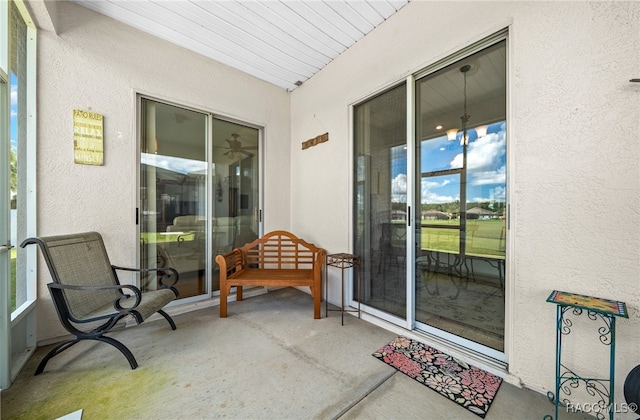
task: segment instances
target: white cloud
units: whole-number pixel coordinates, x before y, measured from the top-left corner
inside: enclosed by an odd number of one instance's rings
[[[443,187],[451,183],[451,179],[445,179],[440,182],[422,180],[421,185],[421,201],[424,203],[448,203],[459,199],[459,196],[444,195],[438,194],[435,190]],[[407,198],[407,178],[406,174],[398,174],[392,181],[391,192],[392,195],[391,202],[406,202]]]
[[[459,196],[441,195],[434,191],[435,190],[443,187],[451,183],[451,179],[445,179],[441,182],[430,181],[424,178],[421,183],[421,203],[447,203],[452,202],[460,198]]]
[[[406,174],[401,173],[396,176],[392,181],[391,188],[391,202],[406,202],[407,198],[407,178]]]
[[[18,94],[17,89],[17,85],[11,85],[10,92],[10,114],[11,118],[13,118],[17,116]]]
[[[502,184],[506,184],[506,168],[507,167],[503,166],[497,170],[491,171],[487,171],[475,172],[469,175],[473,178],[470,183],[475,186],[481,185]]]
[[[505,149],[505,131],[499,131],[501,132],[489,134],[470,143],[467,152],[467,168],[469,172],[478,171],[489,168],[499,160]],[[462,168],[463,154],[461,153],[454,157],[450,164],[452,168]]]
[[[11,85],[10,92],[10,100],[11,108],[17,107],[18,92],[17,91],[17,85]]]
[[[431,204],[450,203],[459,200],[459,196],[454,197],[452,196],[445,196],[429,191],[422,194],[422,198],[421,202],[424,204],[428,203]]]
[[[475,197],[467,201],[471,202],[506,202],[506,190],[503,186],[498,186],[491,189],[490,192],[490,197]]]
[[[499,201],[503,202],[506,201],[506,188],[501,186],[497,186],[493,191],[493,197],[495,201]]]
[[[141,155],[141,163],[154,166],[160,168],[183,174],[205,173],[207,166],[206,162],[169,156],[143,153]]]

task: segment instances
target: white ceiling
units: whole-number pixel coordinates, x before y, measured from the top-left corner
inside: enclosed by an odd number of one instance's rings
[[[411,0],[132,0],[75,0],[78,4],[161,38],[291,91],[304,82]]]

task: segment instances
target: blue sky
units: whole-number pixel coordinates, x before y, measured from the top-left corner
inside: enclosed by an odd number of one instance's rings
[[[17,153],[17,117],[18,113],[17,106],[17,78],[13,72],[11,72],[10,77],[10,141],[12,150]]]
[[[467,156],[467,202],[487,201],[492,202],[505,202],[506,171],[506,122],[498,122],[488,126],[486,135],[479,138],[474,128],[468,131],[469,138]],[[462,167],[463,148],[460,141],[462,134],[458,133],[456,140],[449,141],[446,135],[436,138],[422,141],[421,148],[421,172],[432,172]],[[458,174],[429,177],[421,180],[421,203],[446,203],[454,201],[460,197],[460,179]],[[406,149],[399,145],[392,153],[392,202],[406,202],[406,182],[407,160]]]

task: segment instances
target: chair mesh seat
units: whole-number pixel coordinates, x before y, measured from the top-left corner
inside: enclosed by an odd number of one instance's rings
[[[141,301],[137,308],[134,309],[140,314],[143,321],[147,319],[156,312],[158,307],[163,307],[167,304],[175,299],[175,294],[169,289],[159,289],[161,290],[149,291],[142,294]],[[91,311],[86,311],[85,318],[92,318],[90,319],[102,318],[100,319],[111,317],[116,309],[114,307],[113,302],[111,302],[101,307],[95,308]],[[119,302],[124,309],[131,309],[135,303],[135,296],[131,296],[123,299]]]
[[[75,335],[75,339],[63,342],[50,351],[40,363],[36,371],[36,375],[42,372],[50,359],[82,340],[97,340],[112,345],[122,352],[129,362],[132,369],[138,367],[134,356],[124,344],[110,337],[105,336],[120,320],[128,316],[133,316],[137,323],[141,323],[155,313],[162,315],[174,331],[176,327],[171,317],[162,308],[178,297],[178,292],[173,286],[178,280],[178,273],[175,269],[167,267],[143,270],[113,266],[110,262],[101,235],[95,231],[75,234],[33,238],[26,239],[21,245],[37,244],[42,252],[53,281],[47,285],[60,321],[69,332]],[[132,285],[121,285],[115,270],[157,272],[159,290],[141,292],[138,288]],[[172,284],[165,284],[163,279],[174,279]]]

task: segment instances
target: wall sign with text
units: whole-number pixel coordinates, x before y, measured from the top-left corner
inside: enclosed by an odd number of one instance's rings
[[[79,164],[98,165],[104,165],[103,133],[103,116],[94,112],[79,110],[73,110],[74,153],[74,162]]]

